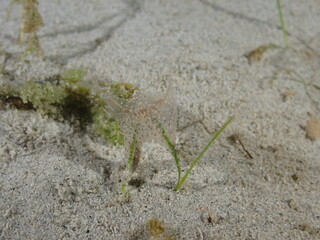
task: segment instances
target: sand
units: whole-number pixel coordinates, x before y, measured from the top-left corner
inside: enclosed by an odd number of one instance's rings
[[[38,33],[45,56],[44,60],[21,61],[21,48],[16,44],[19,28],[21,5],[12,5],[9,18],[5,13],[10,1],[0,0],[0,48],[10,54],[8,58],[1,54],[0,63],[7,74],[0,74],[0,83],[22,83],[29,80],[39,81],[70,68],[86,68],[86,79],[132,83],[147,92],[155,90],[163,91],[167,85],[175,89],[176,104],[178,116],[176,144],[183,156],[182,169],[186,171],[190,162],[206,144],[215,131],[232,115],[235,119],[204,156],[192,172],[182,190],[173,192],[177,177],[174,161],[166,148],[154,141],[143,146],[142,158],[131,185],[123,195],[120,190],[126,161],[123,147],[110,145],[67,122],[59,122],[35,112],[4,108],[0,112],[0,239],[214,239],[320,239],[320,140],[311,140],[306,137],[306,125],[309,118],[320,118],[320,92],[311,84],[320,85],[320,2],[316,0],[302,1],[298,0],[282,1],[283,13],[288,34],[289,47],[285,49],[275,1],[224,0],[148,1],[82,0],[58,1],[40,0],[39,9],[45,23]],[[160,234],[147,228],[152,218]]]

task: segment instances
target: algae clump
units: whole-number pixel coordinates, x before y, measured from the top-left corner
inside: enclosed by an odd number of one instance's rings
[[[92,108],[92,112],[93,118],[92,117],[94,131],[100,136],[109,142],[114,144],[118,144],[123,145],[124,141],[123,140],[123,136],[122,132],[118,123],[114,118],[110,118],[110,117],[107,113],[105,108],[106,104],[101,97],[95,95],[94,100],[94,104]]]
[[[22,44],[24,44],[26,40],[27,42],[27,46],[26,53],[31,52],[33,52],[42,57],[44,55],[43,50],[40,45],[40,44],[37,33],[40,27],[43,26],[43,20],[41,15],[38,10],[38,1],[36,0],[22,0],[23,6],[21,14],[21,21],[19,37],[18,41]]]
[[[33,82],[28,82],[21,86],[18,90],[19,97],[25,102],[31,102],[33,106],[36,110],[42,114],[46,114],[54,118],[58,118],[61,113],[61,109],[57,106],[63,104],[66,97],[67,99],[68,94],[67,90],[63,86],[54,84],[50,82],[39,83]]]
[[[28,82],[16,88],[10,87],[3,89],[0,94],[5,103],[15,102],[19,101],[23,103],[9,104],[19,109],[31,109],[60,121],[65,120],[77,125],[83,130],[87,129],[88,125],[93,130],[95,134],[101,137],[112,144],[123,144],[123,135],[118,123],[114,118],[110,117],[106,109],[107,104],[104,99],[103,94],[96,89],[90,89],[82,80],[85,74],[84,69],[68,69],[62,74],[41,82]],[[124,83],[117,83],[104,87],[110,89],[113,93],[122,98],[130,98],[137,88],[130,84]],[[32,107],[26,108],[19,108],[20,105],[23,106],[27,104]]]
[[[116,83],[112,85],[111,86],[110,88],[113,94],[121,98],[127,99],[131,98],[135,91],[140,89],[131,84],[123,82],[119,82],[121,83]]]

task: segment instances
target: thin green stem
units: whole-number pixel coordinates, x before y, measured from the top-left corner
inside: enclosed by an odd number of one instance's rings
[[[193,169],[194,167],[199,161],[203,155],[213,143],[219,136],[224,130],[231,122],[233,118],[229,118],[219,130],[213,137],[209,142],[203,149],[197,157],[192,163],[188,170],[185,174],[178,182],[175,188],[176,191],[178,191],[181,187],[184,182],[190,173]]]
[[[158,126],[167,144],[168,145],[172,155],[174,157],[176,166],[177,167],[178,175],[178,184],[181,178],[181,171],[180,160],[178,156],[177,151],[175,149],[175,145],[173,144],[163,128],[159,122],[158,125]]]
[[[288,47],[289,45],[287,38],[286,30],[285,29],[283,17],[281,5],[281,0],[277,0],[277,4],[279,15],[280,20],[281,24],[281,26],[283,34],[284,42],[285,42],[285,46]]]
[[[320,85],[312,84],[312,85],[315,89],[320,90]]]
[[[130,146],[130,151],[128,160],[127,165],[128,170],[133,171],[134,169],[133,162],[136,150],[137,144],[136,135],[134,135],[133,138],[132,142]]]

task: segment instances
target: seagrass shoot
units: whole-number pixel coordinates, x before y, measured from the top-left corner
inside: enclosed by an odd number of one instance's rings
[[[287,33],[285,27],[282,11],[281,0],[277,0],[277,5],[279,17],[282,31],[283,35],[284,43],[285,43],[285,47],[288,47],[289,45],[287,37]]]

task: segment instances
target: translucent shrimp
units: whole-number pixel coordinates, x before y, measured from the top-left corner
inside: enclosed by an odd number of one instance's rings
[[[113,117],[119,122],[121,130],[123,131],[126,154],[127,159],[131,157],[133,158],[132,168],[135,169],[139,161],[142,145],[146,142],[154,141],[168,147],[164,140],[160,130],[159,125],[165,130],[170,139],[175,140],[176,128],[176,108],[173,89],[169,88],[165,94],[156,93],[154,94],[145,94],[138,90],[136,90],[130,99],[126,99],[120,98],[111,94],[107,97],[107,102],[109,113]]]

